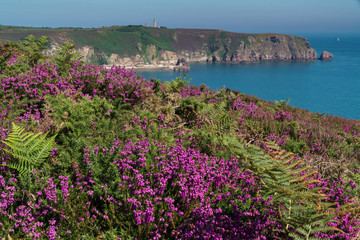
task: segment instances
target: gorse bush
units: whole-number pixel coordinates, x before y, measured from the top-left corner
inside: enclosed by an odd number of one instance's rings
[[[189,86],[185,76],[165,83],[155,79],[148,81],[132,72],[119,67],[107,68],[83,64],[73,51],[74,46],[67,42],[52,59],[40,53],[46,45],[46,38],[36,39],[30,36],[25,42],[0,44],[0,161],[0,238],[27,239],[283,239],[355,239],[359,231],[359,198],[360,122],[312,113],[286,105],[288,101],[271,103],[228,89],[212,90],[205,87]]]

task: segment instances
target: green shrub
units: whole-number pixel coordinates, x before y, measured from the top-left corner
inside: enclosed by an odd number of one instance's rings
[[[67,73],[67,70],[71,67],[71,63],[78,61],[82,58],[81,54],[77,52],[75,52],[75,48],[74,44],[67,42],[66,42],[60,46],[62,47],[57,51],[55,53],[54,63],[56,64],[59,69],[60,73]]]
[[[23,40],[20,44],[21,49],[23,50],[26,56],[27,61],[30,66],[35,66],[38,62],[41,59],[45,59],[45,55],[41,52],[46,49],[47,49],[48,38],[45,36],[43,36],[37,39],[32,35],[30,35],[24,39],[26,40],[24,42]]]
[[[310,149],[305,142],[301,141],[296,141],[291,139],[286,142],[284,149],[290,152],[291,152],[302,155],[305,152],[310,150]]]

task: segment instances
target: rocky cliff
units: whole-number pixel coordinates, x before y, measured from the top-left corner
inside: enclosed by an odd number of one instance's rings
[[[218,30],[190,29],[176,29],[156,28],[137,26],[128,26],[126,27],[107,27],[95,29],[48,29],[44,30],[38,29],[24,31],[18,30],[0,31],[0,39],[20,38],[32,34],[36,36],[47,35],[50,40],[50,47],[46,54],[51,55],[65,40],[74,43],[78,51],[84,56],[83,61],[105,65],[121,65],[126,67],[143,68],[159,68],[175,70],[188,70],[188,63],[195,62],[208,62],[241,63],[267,61],[311,61],[317,59],[317,54],[308,41],[304,38],[289,35],[273,34],[249,34],[235,33]]]
[[[190,62],[200,62],[204,61],[211,62],[237,63],[267,61],[289,61],[294,60],[309,61],[317,59],[317,54],[315,50],[311,48],[310,43],[308,43],[306,39],[289,35],[271,34],[244,34],[230,33],[221,31],[216,34],[214,33],[207,37],[207,41],[204,41],[203,44],[196,49],[182,49],[179,46],[177,53]]]

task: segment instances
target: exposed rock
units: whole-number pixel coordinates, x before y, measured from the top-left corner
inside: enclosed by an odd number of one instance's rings
[[[178,58],[182,58],[184,59],[188,62],[206,62],[208,58],[208,54],[207,53],[206,48],[202,49],[197,49],[191,50],[193,51],[187,50],[179,51],[177,55],[178,55]],[[206,45],[205,47],[207,47]]]
[[[170,51],[166,51],[160,50],[159,53],[159,57],[153,61],[153,64],[160,66],[167,66],[168,69],[173,69],[177,63],[178,59],[178,55],[175,53]]]
[[[220,57],[219,57],[216,55],[211,55],[213,56],[209,56],[206,61],[207,62],[217,63],[221,61]]]
[[[159,61],[165,61],[170,62],[174,64],[176,64],[178,59],[178,57],[176,53],[171,51],[166,51],[160,50],[159,53],[159,57],[161,60]]]
[[[147,52],[146,50],[148,59],[150,62],[154,62],[153,61],[156,57],[156,46],[154,45],[149,45],[147,48]]]
[[[60,44],[56,42],[55,42],[51,44],[50,44],[49,48],[42,51],[42,53],[46,55],[51,56],[53,57],[56,51],[58,51],[60,48]]]
[[[248,39],[249,43],[252,43],[250,44],[255,43],[256,43],[256,39],[252,36],[249,36]]]
[[[75,50],[80,53],[83,58],[81,60],[86,62],[90,61],[90,59],[95,53],[93,47],[87,46],[83,46],[82,48]]]
[[[280,43],[285,42],[285,40],[284,36],[280,36],[274,35],[275,36],[270,36],[266,38],[267,41],[273,43]]]
[[[190,71],[190,67],[187,61],[186,60],[182,58],[183,59],[179,59],[175,67],[174,66],[174,71]]]
[[[225,54],[222,59],[222,62],[228,63],[232,61],[232,56],[230,56],[227,54]]]
[[[231,41],[228,41],[227,38],[222,39],[213,39],[210,47],[208,45],[208,51],[213,50],[211,55],[207,55],[206,62],[242,63],[245,62],[274,61],[290,61],[294,60],[299,61],[311,61],[317,59],[317,53],[310,45],[305,38],[296,37],[287,35],[271,34],[273,35],[257,35],[257,37],[251,36],[247,36],[248,42],[244,43],[242,35],[238,38],[233,37]],[[189,59],[190,63],[191,59]]]
[[[333,58],[333,54],[329,53],[331,52],[323,51],[320,57],[321,60],[332,60]]]
[[[138,54],[132,57],[120,57],[119,55],[115,54],[111,54],[111,55],[107,60],[109,65],[117,65],[127,67],[135,66],[144,65],[144,62],[141,56]]]

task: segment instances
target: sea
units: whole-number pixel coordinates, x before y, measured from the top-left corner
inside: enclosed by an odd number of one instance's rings
[[[236,64],[226,64],[198,63],[190,64],[191,70],[184,78],[191,79],[190,84],[198,86],[203,83],[213,90],[217,90],[223,88],[228,88],[239,91],[246,94],[256,96],[262,99],[270,101],[277,101],[290,99],[289,104],[293,106],[303,108],[315,113],[322,113],[339,116],[349,119],[360,120],[360,34],[348,34],[293,34],[297,36],[306,37],[318,54],[319,57],[323,50],[331,52],[334,56],[333,61],[323,61],[319,60],[311,62],[271,62]],[[137,73],[143,76],[147,79],[155,78],[163,81],[169,81],[185,74],[171,71],[163,71],[153,70],[141,71],[137,70]]]

